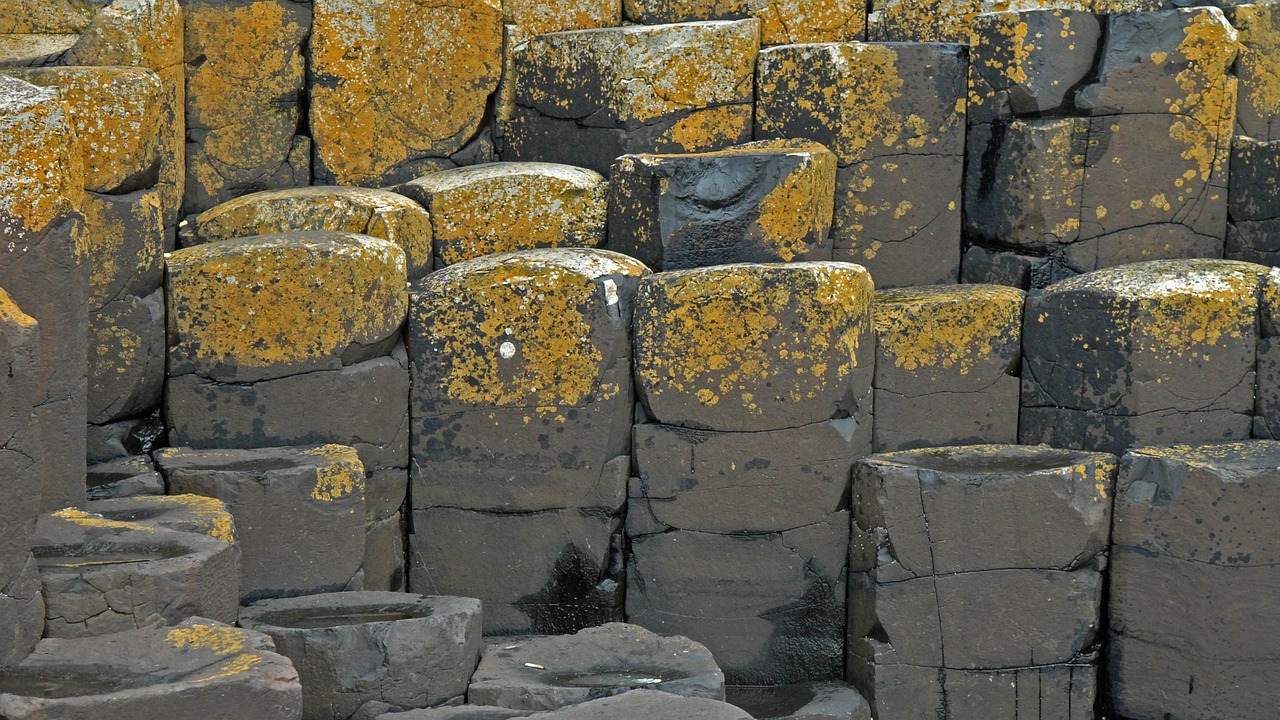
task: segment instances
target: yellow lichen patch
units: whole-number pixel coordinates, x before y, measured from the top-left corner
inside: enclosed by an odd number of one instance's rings
[[[873,317],[879,346],[897,367],[910,371],[934,371],[947,369],[966,374],[998,349],[1015,350],[1019,342],[1024,293],[1014,288],[991,285],[961,285],[902,288],[877,292],[873,305]]]
[[[308,455],[316,456],[325,460],[326,464],[317,467],[317,482],[311,493],[313,499],[323,502],[331,502],[353,495],[363,497],[365,488],[365,470],[355,449],[342,445],[330,444],[303,451]]]
[[[503,21],[515,30],[510,42],[515,45],[537,35],[556,32],[621,26],[622,3],[616,1],[594,0],[587,2],[580,0],[503,0],[502,5]]]
[[[21,241],[22,229],[37,233],[77,208],[83,193],[83,180],[80,153],[67,111],[59,101],[55,90],[42,89],[0,73],[0,136],[5,139],[0,145],[0,217],[9,221],[0,223],[0,240],[16,243]]]
[[[866,6],[862,3],[844,2],[840,0],[748,0],[751,14],[761,21],[761,45],[780,45],[802,43],[843,42],[859,40],[863,38],[866,26]]]
[[[1236,101],[1237,81],[1227,73],[1238,53],[1237,34],[1216,8],[1203,8],[1190,11],[1195,14],[1189,19],[1177,51],[1187,61],[1175,78],[1183,96],[1171,99],[1170,112],[1185,116],[1188,120],[1173,122],[1169,132],[1170,138],[1184,145],[1181,157],[1192,162],[1202,181],[1207,182],[1211,176],[1223,172],[1227,156],[1228,139],[1231,135]]]
[[[564,247],[596,247],[603,244],[607,209],[604,178],[588,169],[549,163],[492,163],[434,173],[403,186],[400,191],[422,201],[429,211],[435,237],[437,255],[444,264],[449,265],[480,256],[525,249]]]
[[[246,653],[232,658],[225,663],[213,674],[198,679],[194,682],[207,682],[237,675],[247,671],[261,664],[263,658],[258,654]]]
[[[115,298],[122,287],[147,272],[158,272],[164,249],[163,229],[159,192],[148,189],[126,204],[118,197],[108,197],[86,194],[82,202],[82,209],[88,230],[85,235],[86,256],[91,259],[90,272],[89,308],[96,309]]]
[[[761,231],[761,238],[767,247],[775,249],[779,258],[788,262],[807,252],[809,243],[822,240],[831,226],[833,213],[836,164],[834,155],[820,146],[815,146],[809,154],[760,201],[756,223]]]
[[[1242,51],[1236,70],[1240,80],[1240,106],[1242,115],[1247,110],[1253,115],[1266,120],[1280,114],[1280,16],[1272,4],[1249,4],[1235,7],[1232,18],[1238,33]],[[1266,137],[1258,139],[1280,139]]]
[[[250,638],[248,630],[228,626],[195,624],[187,627],[176,627],[167,631],[166,640],[172,648],[179,649],[207,650],[221,656],[231,655],[243,651],[247,645]]]
[[[1193,445],[1179,444],[1164,446],[1140,446],[1129,451],[1133,457],[1169,460],[1219,473],[1228,466],[1274,468],[1276,455],[1280,448],[1280,443],[1263,440],[1197,444]]]
[[[66,508],[52,513],[53,516],[85,527],[135,531],[153,532],[154,528],[131,522],[109,520],[95,513],[90,513],[74,508]]]
[[[771,396],[795,402],[815,398],[828,384],[848,376],[858,364],[859,335],[866,325],[872,289],[870,274],[857,265],[815,262],[784,265],[731,265],[663,273],[642,284],[636,319],[646,327],[637,333],[635,356],[636,373],[651,398],[669,392],[697,398],[704,407],[728,402],[754,416],[766,413],[757,390],[768,386]]]
[[[202,531],[211,537],[229,543],[236,543],[236,538],[233,518],[222,502],[215,498],[191,494],[166,496],[165,500],[178,504],[190,511],[201,525]]]
[[[26,328],[32,328],[37,326],[36,320],[26,314],[19,308],[6,291],[0,288],[0,323],[11,326],[15,325]]]
[[[259,237],[202,245],[174,252],[169,256],[167,292],[171,358],[206,368],[219,364],[256,368],[312,362],[336,356],[353,343],[370,344],[396,333],[407,309],[405,256],[402,249],[385,240],[339,233],[295,233]]]
[[[415,298],[415,316],[424,315],[424,342],[431,348],[432,362],[439,367],[439,393],[454,401],[480,406],[533,408],[538,417],[561,419],[560,408],[611,398],[622,391],[616,383],[604,382],[599,332],[589,321],[604,306],[618,302],[616,288],[610,297],[608,275],[643,277],[648,271],[640,262],[612,253],[588,250],[537,250],[483,257],[456,265],[429,276]]]
[[[85,190],[110,191],[154,166],[159,158],[160,139],[156,133],[161,113],[160,97],[161,87],[159,76],[149,69],[116,67],[62,67],[14,70],[8,73],[35,85],[56,88],[69,111],[69,120],[79,139],[82,152]]]
[[[445,157],[460,150],[479,128],[489,95],[497,86],[501,69],[502,36],[500,3],[495,0],[472,0],[451,4],[428,0],[316,0],[312,38],[311,128],[318,160],[339,185],[378,185],[407,161],[429,157]]]
[[[728,143],[738,142],[749,137],[752,118],[752,108],[750,104],[741,103],[708,108],[699,110],[676,121],[659,139],[660,144],[668,140],[682,148],[686,152],[698,152],[720,147]]]

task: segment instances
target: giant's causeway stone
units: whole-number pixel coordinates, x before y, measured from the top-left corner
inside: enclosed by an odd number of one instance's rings
[[[876,338],[874,449],[884,451],[930,446],[1017,442],[1020,380],[1016,377],[1021,357],[1021,334],[1024,294],[1015,288],[986,285],[962,285],[902,288],[877,292],[873,305]]]
[[[192,493],[225,501],[233,517],[242,557],[239,590],[244,601],[275,597],[362,588],[361,568],[365,549],[364,469],[354,449],[344,446],[326,445],[313,447],[240,450],[201,450],[186,448],[166,448],[156,452],[156,461],[171,494]]]
[[[370,699],[403,708],[430,707],[464,695],[480,654],[481,602],[472,598],[422,596],[388,592],[344,592],[259,601],[241,610],[240,626],[270,635],[278,652],[292,660],[303,685],[303,720],[346,720]]]
[[[866,265],[880,287],[956,282],[959,276],[961,196],[964,154],[966,51],[959,45],[912,43],[828,43],[765,48],[759,56],[755,136],[805,138],[821,142],[837,155],[838,165],[832,234],[833,259]]]
[[[1023,363],[1019,441],[1025,444],[1045,442],[1055,446],[1119,452],[1134,443],[1214,441],[1249,438],[1253,409],[1260,299],[1265,290],[1274,294],[1274,271],[1261,265],[1221,260],[1149,261],[1097,271],[1059,282],[1027,299],[1023,332]]]
[[[1280,140],[1262,141],[1246,136],[1236,136],[1233,140],[1230,171],[1231,184],[1228,205],[1229,221],[1224,252],[1224,258],[1275,266],[1280,263],[1280,203],[1276,200],[1280,195]]]
[[[199,618],[191,618],[174,627],[140,629],[91,638],[43,640],[27,660],[0,673],[0,716],[14,720],[37,720],[54,717],[84,720],[114,720],[118,718],[202,718],[208,720],[300,720],[303,697],[297,674],[288,659],[276,653],[266,635]]]
[[[623,5],[626,20],[648,25],[708,20],[728,20],[754,17],[760,20],[761,45],[784,45],[796,43],[839,42],[862,39],[866,21],[866,7],[860,4],[829,0],[732,0],[728,2],[716,2],[712,0],[624,0]]]
[[[656,271],[681,269],[742,262],[778,262],[831,259],[830,232],[836,173],[835,156],[822,145],[804,140],[774,140],[746,144],[706,153],[625,155],[616,160],[611,171],[609,213],[609,249],[640,259]]]
[[[824,682],[765,687],[733,686],[726,689],[727,701],[746,710],[757,720],[871,720],[870,706],[857,690],[842,682]]]
[[[1269,510],[1279,501],[1280,444],[1269,440],[1205,445],[1138,448],[1124,457],[1117,487],[1109,600],[1110,620],[1107,656],[1112,704],[1118,714],[1136,720],[1202,717],[1243,719],[1266,715],[1275,704],[1275,679],[1280,668],[1271,639],[1279,634],[1276,587],[1280,587],[1280,551]]]
[[[1277,60],[1280,49],[1280,12],[1270,3],[1250,3],[1233,6],[1227,11],[1228,17],[1236,30],[1241,52],[1234,69],[1239,82],[1239,93],[1235,123],[1235,134],[1263,142],[1280,141],[1280,94],[1276,84]],[[1234,189],[1234,167],[1231,181]]]
[[[1035,687],[1042,716],[1075,718],[1083,707],[1092,707],[1097,685],[1091,650],[1101,623],[1102,577],[1108,546],[1115,459],[1106,454],[1013,445],[981,445],[904,451],[871,456],[855,465],[853,486],[854,530],[850,548],[848,677],[868,697],[877,718],[965,718],[982,709],[999,708]]]
[[[172,625],[194,615],[230,623],[236,619],[240,586],[240,549],[235,545],[205,535],[171,530],[126,521],[110,520],[72,507],[41,517],[33,543],[33,552],[39,565],[46,612],[45,637],[70,638],[94,636],[159,625]]]
[[[470,704],[543,712],[619,694],[638,688],[657,690],[681,696],[724,700],[724,676],[707,648],[684,637],[662,637],[635,625],[610,623],[566,635],[495,638],[484,650],[466,695]]]
[[[191,494],[144,495],[89,501],[84,506],[85,512],[92,516],[144,526],[201,534],[229,543],[236,543],[234,519],[225,503],[213,497]]]
[[[164,495],[165,489],[163,477],[156,471],[149,455],[127,455],[115,459],[92,464],[87,469],[87,483],[86,496],[89,501],[123,498],[146,495]]]

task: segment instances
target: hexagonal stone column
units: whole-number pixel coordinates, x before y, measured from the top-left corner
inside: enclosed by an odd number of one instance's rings
[[[263,191],[237,197],[200,213],[191,224],[190,231],[180,238],[184,246],[270,234],[315,231],[336,231],[360,234],[387,240],[399,246],[405,253],[408,279],[413,280],[431,271],[433,246],[431,220],[423,208],[393,192],[377,189],[329,186],[315,186]]]
[[[753,93],[752,75],[759,46],[758,21],[745,20],[615,28],[552,33],[533,38],[513,49],[514,95],[510,118],[504,130],[506,144],[502,159],[566,163],[606,173],[615,158],[626,153],[657,152],[694,152],[719,149],[750,139]]]
[[[274,652],[270,638],[265,635],[200,618],[192,618],[175,627],[139,629],[91,638],[42,640],[34,654],[18,666],[7,668],[0,678],[0,715],[17,720],[33,720],[50,717],[74,717],[86,720],[109,720],[116,718],[202,717],[211,720],[230,720],[250,717],[265,720],[300,720],[302,696],[297,673],[286,658]]]
[[[177,531],[125,521],[110,520],[72,507],[41,517],[32,546],[39,567],[46,611],[45,636],[63,638],[87,637],[158,625],[172,625],[194,615],[229,622],[236,618],[239,602],[241,551],[236,545],[201,534]]]
[[[751,143],[708,153],[624,155],[614,162],[609,187],[609,248],[636,258],[658,271],[743,262],[787,262],[795,260],[830,260],[831,246],[829,241],[836,174],[836,157],[821,144],[800,140],[779,140]]]
[[[435,236],[435,267],[441,268],[474,257],[526,249],[564,247],[597,247],[604,243],[607,213],[606,184],[598,172],[574,166],[533,162],[504,162],[440,171],[391,188],[416,202],[428,211]]]
[[[626,20],[648,25],[708,20],[729,20],[755,17],[760,21],[762,45],[784,45],[796,43],[841,42],[862,40],[866,25],[866,7],[858,4],[829,0],[802,2],[795,0],[735,0],[731,2],[712,2],[708,0],[626,0],[623,4]]]
[[[1262,142],[1280,141],[1280,97],[1275,88],[1276,52],[1280,47],[1280,13],[1269,3],[1250,3],[1232,7],[1225,12],[1236,31],[1243,51],[1238,59],[1235,69],[1239,84],[1235,131],[1237,136],[1246,136]]]
[[[1107,650],[1112,706],[1126,717],[1142,720],[1169,717],[1216,717],[1242,719],[1268,713],[1276,693],[1273,680],[1280,669],[1268,639],[1276,636],[1279,543],[1270,531],[1269,509],[1276,500],[1280,444],[1269,440],[1248,442],[1137,448],[1123,458],[1116,496],[1109,607],[1111,619]]]
[[[184,0],[185,31],[183,40],[186,88],[186,170],[183,212],[189,216],[249,192],[310,184],[311,174],[311,138],[297,133],[302,114],[306,63],[303,50],[310,36],[312,16],[311,4],[289,0]]]
[[[242,557],[239,586],[240,598],[248,603],[258,599],[362,588],[363,580],[360,572],[365,553],[365,472],[354,449],[345,446],[329,445],[305,448],[275,448],[244,450],[199,450],[187,448],[164,448],[155,455],[170,492],[177,494],[189,493],[222,500],[231,512]]]
[[[833,233],[833,260],[861,263],[871,270],[879,287],[957,282],[959,274],[961,194],[964,146],[966,54],[963,46],[914,43],[833,43],[767,48],[761,52],[757,72],[756,137],[807,138],[824,144],[838,157]]]
[[[853,469],[854,528],[850,551],[848,676],[871,703],[875,717],[890,720],[928,716],[959,719],[994,710],[1010,717],[1018,698],[1030,694],[1038,699],[1041,717],[1090,718],[1097,689],[1095,657],[1089,654],[1101,624],[1102,586],[1110,526],[1115,457],[1099,453],[1002,445],[978,445],[885,453],[860,460]]]
[[[1265,290],[1275,287],[1274,271],[1264,266],[1222,260],[1185,260],[1138,263],[1094,272],[1062,281],[1027,299],[1023,332],[1023,361],[1019,442],[1118,452],[1135,443],[1206,441],[1249,438],[1254,406],[1255,365],[1258,354],[1259,311]]]
[[[315,147],[313,175],[319,184],[383,186],[457,164],[452,159],[477,135],[490,94],[496,89],[501,70],[502,35],[500,3],[493,0],[470,0],[453,4],[427,0],[320,0],[314,4],[308,86],[311,91],[310,126]]]
[[[475,598],[431,597],[389,592],[343,592],[259,601],[241,610],[240,626],[271,636],[278,651],[293,661],[303,685],[303,719],[349,719],[365,702],[376,701],[407,709],[434,706],[463,698],[481,651],[481,605]]]
[[[85,513],[108,520],[191,533],[203,534],[228,543],[236,543],[234,520],[226,504],[216,498],[191,494],[170,495],[144,495],[89,501],[84,506]]]
[[[620,524],[629,468],[630,430],[633,408],[629,329],[637,283],[649,271],[637,261],[604,250],[543,248],[466,260],[429,276],[414,287],[408,334],[412,365],[413,551],[410,586],[416,592],[477,597],[486,603],[485,624],[487,633],[566,632],[612,620],[621,612]]]
[[[85,448],[89,267],[85,257],[84,221],[78,211],[82,203],[84,173],[70,115],[56,93],[0,74],[0,133],[8,139],[0,148],[0,235],[9,251],[0,253],[0,285],[18,306],[45,329],[38,335],[32,367],[36,370],[35,420],[44,447],[59,450],[42,458],[42,509],[49,511],[83,501],[85,489]]]
[[[1016,442],[1018,433],[1019,381],[1024,294],[1019,289],[990,285],[961,285],[902,288],[877,292],[873,306],[877,342],[875,380],[875,422],[873,445],[877,452],[932,446]]]

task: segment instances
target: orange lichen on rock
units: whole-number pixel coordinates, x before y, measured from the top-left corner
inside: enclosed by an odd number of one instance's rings
[[[0,146],[0,221],[0,240],[10,244],[9,251],[15,250],[13,243],[21,243],[25,232],[38,233],[55,221],[77,210],[83,193],[83,175],[80,151],[73,132],[70,113],[60,101],[57,91],[43,88],[0,74],[0,134],[5,140]]]
[[[946,371],[967,374],[974,366],[996,352],[1015,355],[1021,335],[1022,312],[1025,295],[1021,290],[1005,286],[975,285],[913,287],[881,291],[876,294],[873,306],[873,315],[879,347],[899,368],[924,374]]]

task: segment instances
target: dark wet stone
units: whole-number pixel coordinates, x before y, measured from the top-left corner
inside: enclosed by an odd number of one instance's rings
[[[745,710],[758,720],[871,720],[870,707],[857,690],[841,682],[758,687],[733,686],[726,689],[728,702]]]

